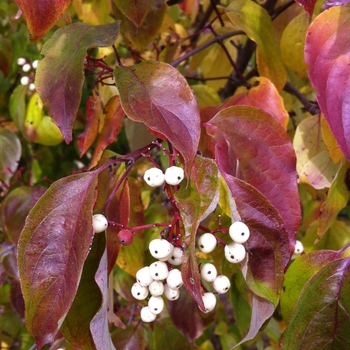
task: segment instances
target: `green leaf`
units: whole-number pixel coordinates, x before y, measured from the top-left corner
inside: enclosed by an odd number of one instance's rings
[[[190,174],[187,186],[183,186],[174,194],[174,198],[178,203],[185,231],[185,236],[183,240],[185,247],[183,264],[181,268],[184,284],[186,288],[202,310],[205,310],[202,298],[202,291],[199,272],[198,268],[198,264],[195,253],[196,232],[201,221],[205,219],[217,206],[219,194],[219,175],[217,167],[213,160],[196,156]]]
[[[48,109],[62,133],[66,142],[69,143],[72,139],[72,130],[74,122],[79,106],[82,94],[82,90],[84,79],[84,59],[86,55],[86,50],[90,48],[111,46],[115,41],[119,33],[120,22],[116,22],[106,25],[94,26],[84,23],[77,23],[58,29],[49,40],[45,43],[41,52],[44,57],[40,62],[36,73],[35,86],[44,104]]]
[[[64,319],[67,314],[76,294],[81,276],[85,260],[88,254],[93,235],[92,220],[92,210],[94,205],[98,171],[83,173],[63,178],[53,184],[39,200],[28,216],[18,244],[18,265],[22,289],[26,307],[26,325],[29,332],[35,337],[39,347],[53,340]]]
[[[26,108],[26,104],[25,102],[27,90],[27,86],[22,85],[18,85],[11,95],[9,103],[9,109],[11,117],[20,131],[22,135],[26,138],[25,126],[24,125]]]
[[[18,166],[18,163],[21,157],[22,149],[20,141],[17,135],[10,131],[6,129],[0,127],[0,182],[3,181],[8,186],[11,176],[12,177]]]
[[[243,30],[250,39],[257,43],[257,57],[256,57],[259,74],[271,80],[280,92],[286,83],[286,72],[280,56],[279,47],[274,35],[274,32],[270,16],[264,8],[251,0],[235,0],[226,8],[225,12],[228,17],[236,28]]]

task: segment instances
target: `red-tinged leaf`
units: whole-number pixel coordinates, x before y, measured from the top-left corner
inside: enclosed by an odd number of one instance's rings
[[[3,182],[8,185],[11,177],[12,177],[18,166],[19,161],[21,156],[22,150],[20,141],[17,135],[10,131],[6,129],[0,127],[0,183]]]
[[[196,234],[199,224],[203,220],[215,209],[218,202],[219,190],[219,176],[217,167],[214,161],[210,159],[196,156],[190,172],[190,177],[187,186],[183,186],[173,195],[179,204],[180,213],[182,218],[185,231],[185,236],[182,241],[185,245],[184,259],[181,268],[184,284],[186,288],[201,309],[205,310],[202,298],[202,290],[197,260],[195,253],[195,242]]]
[[[98,138],[92,161],[90,166],[91,168],[95,166],[99,160],[105,148],[116,140],[121,130],[122,124],[125,114],[120,104],[119,96],[115,95],[107,103],[104,109],[104,113],[105,115],[104,119],[104,123],[100,134]]]
[[[0,39],[0,73],[1,71],[6,78],[9,73],[11,68],[11,64],[13,60],[13,52],[11,44],[11,41],[3,36],[1,36]]]
[[[253,79],[251,83],[253,87],[246,91],[236,94],[227,101],[222,105],[222,109],[232,106],[248,106],[258,108],[264,111],[269,114],[286,129],[289,119],[289,115],[284,106],[283,100],[276,88],[269,79],[263,77],[259,77]]]
[[[99,129],[100,120],[102,116],[102,109],[100,97],[96,94],[91,95],[86,102],[86,122],[85,131],[78,138],[78,143],[79,151],[81,152],[80,157],[82,157],[91,146],[95,140],[97,136]]]
[[[350,96],[349,84],[350,68],[349,64],[350,50],[350,44],[348,39],[348,35],[350,28],[350,9],[347,7],[337,6],[329,9],[320,14],[312,23],[307,32],[305,48],[305,60],[309,67],[309,74],[310,80],[317,93],[317,100],[329,126],[342,151],[349,161],[350,158],[350,125],[348,116],[350,112],[349,96]]]
[[[304,9],[308,14],[311,19],[314,9],[315,5],[317,1],[318,0],[296,0],[296,2],[304,8]]]
[[[11,281],[10,301],[13,308],[18,314],[23,320],[24,318],[25,309],[24,306],[24,302],[23,298],[19,281]]]
[[[63,13],[68,7],[73,0],[55,0],[51,1],[35,0],[15,0],[17,4],[20,8],[25,18],[31,38],[31,40],[38,40],[44,37],[48,31],[52,28],[61,17]]]
[[[119,350],[145,349],[147,345],[147,340],[143,332],[144,332],[143,327],[135,327],[133,324],[125,329],[116,329],[111,335],[114,346]]]
[[[140,27],[146,16],[151,9],[155,1],[155,0],[114,0],[114,2],[118,8],[123,14],[127,18],[137,27]]]
[[[95,344],[97,349],[111,350],[115,350],[109,331],[108,322],[107,312],[108,304],[108,270],[107,251],[106,248],[101,258],[99,266],[95,276],[95,280],[99,288],[102,295],[102,304],[100,309],[91,322],[90,327],[91,333]]]
[[[339,251],[327,250],[318,250],[301,256],[290,265],[285,275],[283,285],[283,292],[280,299],[281,311],[284,319],[288,322],[295,306],[296,306],[298,300],[307,281],[315,275],[319,270],[332,261],[340,258],[340,254]]]
[[[23,186],[15,189],[9,194],[5,198],[0,209],[5,233],[9,239],[13,244],[17,245],[18,239],[22,230],[24,226],[25,220],[29,212],[36,203],[40,196],[43,195],[47,188],[41,187],[35,187]]]
[[[290,350],[299,349],[323,349],[327,348],[338,349],[348,349],[350,346],[350,335],[349,331],[350,317],[350,301],[349,297],[350,289],[350,258],[346,258],[333,261],[326,265],[311,278],[304,287],[285,331],[282,336],[281,343],[282,348]]]
[[[179,331],[185,334],[191,344],[193,344],[194,340],[200,336],[203,332],[207,324],[205,316],[201,310],[200,312],[198,305],[188,293],[181,291],[179,299],[175,301],[170,301],[168,304],[168,308],[170,316],[174,324]],[[184,317],[184,315],[190,315],[190,317]]]
[[[102,303],[102,298],[101,291],[95,280],[95,275],[99,266],[101,258],[105,250],[105,237],[102,233],[101,235],[95,235],[90,251],[85,261],[83,270],[78,289],[76,295],[67,315],[64,320],[62,326],[60,327],[60,331],[71,345],[78,348],[94,349],[95,347],[94,341],[90,329],[90,323],[101,307]]]
[[[207,124],[207,132],[216,139],[218,143],[216,155],[216,159],[224,171],[247,182],[261,192],[276,209],[283,220],[285,228],[289,235],[290,244],[294,247],[295,235],[300,225],[301,215],[295,167],[296,160],[294,151],[288,135],[280,124],[269,115],[261,110],[249,107],[231,107],[221,111],[211,120]]]
[[[134,121],[142,122],[151,129],[161,134],[171,142],[184,158],[186,174],[188,174],[197,151],[200,134],[200,119],[198,111],[196,99],[185,79],[175,68],[165,63],[159,62],[146,61],[131,67],[116,67],[115,72],[115,77],[118,90],[119,90],[122,106],[127,116]]]
[[[26,325],[29,333],[34,336],[39,347],[53,340],[73,301],[77,291],[85,260],[87,256],[93,235],[92,220],[92,211],[95,199],[98,171],[88,173],[82,173],[64,178],[54,183],[39,200],[28,216],[18,244],[18,265],[23,293],[26,306]]]
[[[285,229],[281,218],[276,210],[261,193],[247,183],[227,174],[219,167],[229,189],[235,204],[235,210],[239,213],[240,217],[248,226],[251,232],[250,238],[245,245],[248,252],[248,257],[242,264],[242,271],[249,288],[257,295],[268,300],[275,306],[277,305],[282,288],[284,271],[289,261],[292,252],[292,248],[289,244],[288,235]]]
[[[83,70],[85,57],[87,49],[97,47],[104,47],[113,45],[119,33],[120,22],[114,22],[106,25],[94,26],[84,23],[77,23],[58,29],[49,40],[45,43],[41,52],[45,56],[40,62],[36,74],[35,85],[37,90],[44,105],[48,107],[49,114],[53,116],[55,122],[61,130],[65,140],[68,144],[72,139],[72,129],[81,98],[84,79],[84,74]]]

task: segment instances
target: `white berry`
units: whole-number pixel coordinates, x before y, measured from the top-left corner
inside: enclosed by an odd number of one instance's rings
[[[25,76],[21,77],[20,81],[21,85],[28,85],[29,81],[29,77]]]
[[[150,310],[148,306],[146,306],[141,309],[140,315],[143,322],[152,322],[156,319],[156,315],[150,311]]]
[[[38,60],[34,60],[32,64],[32,67],[35,69],[37,69],[38,65]]]
[[[239,243],[231,242],[225,246],[224,253],[225,251],[225,256],[228,261],[232,263],[238,263],[244,260],[244,259],[246,255],[246,251],[243,245]]]
[[[144,177],[145,182],[150,186],[153,187],[158,187],[163,185],[165,180],[165,176],[161,169],[155,168],[156,167],[149,169],[145,172]]]
[[[223,275],[219,275],[213,282],[213,287],[218,294],[223,294],[227,292],[231,286],[230,281],[228,277]]]
[[[248,240],[250,235],[250,231],[247,225],[244,223],[240,221],[236,221],[230,226],[229,230],[229,234],[233,241],[237,243],[244,243]]]
[[[199,237],[198,242],[198,246],[201,251],[205,253],[210,253],[216,248],[217,242],[216,238],[213,234],[209,233],[205,233]]]
[[[31,65],[28,63],[27,63],[22,66],[22,70],[25,72],[29,72],[31,69]]]
[[[22,66],[26,63],[26,59],[24,58],[18,58],[17,60],[17,64],[20,66]]]
[[[153,296],[149,299],[148,304],[149,310],[156,315],[162,312],[162,311],[164,307],[164,301],[162,297],[160,296]]]
[[[168,260],[169,263],[175,266],[180,265],[181,265],[182,261],[183,252],[181,248],[177,247],[175,247],[173,251],[173,252]]]
[[[148,288],[140,285],[139,283],[134,283],[131,289],[131,292],[134,298],[138,300],[142,300],[146,299],[149,293]]]
[[[36,88],[34,83],[30,83],[29,85],[29,89],[30,91],[34,91]]]
[[[159,281],[153,281],[149,286],[148,288],[151,295],[154,296],[161,296],[164,292],[164,286],[163,282]]]
[[[150,271],[150,267],[148,266],[146,266],[137,271],[136,275],[136,279],[138,283],[142,286],[147,287],[153,282],[153,278],[151,276]]]
[[[174,269],[170,271],[168,276],[166,280],[168,286],[172,289],[179,289],[183,285],[183,281],[181,271],[177,269]]]
[[[153,263],[152,263],[149,268],[150,268],[150,274],[154,281],[155,280],[163,280],[167,278],[169,273],[168,268],[166,263],[161,261],[157,261]]]
[[[180,290],[178,289],[172,289],[166,284],[165,283],[164,290],[164,294],[168,300],[172,300],[170,301],[177,300],[179,298],[180,294]]]
[[[152,256],[160,260],[163,259],[167,260],[171,255],[173,251],[174,248],[172,244],[170,243],[165,239],[153,239],[149,244],[149,250]]]
[[[205,312],[209,312],[213,310],[215,308],[217,300],[214,294],[210,292],[205,292],[202,297],[205,308]]]
[[[209,263],[206,263],[201,266],[201,276],[203,280],[208,282],[212,282],[216,279],[217,275],[217,270],[215,266],[213,264]]]
[[[106,218],[103,214],[97,214],[93,215],[93,228],[95,232],[96,233],[100,233],[104,231],[105,231],[108,226],[108,222]]]
[[[181,168],[176,166],[172,166],[168,168],[167,168],[165,172],[165,181],[167,184],[175,186],[176,185],[180,184],[180,183],[184,178],[184,170]]]
[[[295,248],[294,250],[294,254],[300,254],[304,252],[304,248],[302,242],[298,240],[296,240]]]

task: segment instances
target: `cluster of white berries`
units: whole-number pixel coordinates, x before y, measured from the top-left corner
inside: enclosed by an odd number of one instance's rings
[[[178,299],[180,294],[180,288],[182,287],[183,283],[181,271],[175,268],[169,270],[167,262],[174,266],[181,265],[183,252],[180,248],[174,246],[165,239],[153,239],[149,245],[149,249],[152,256],[158,260],[154,262],[149,266],[146,266],[140,269],[136,274],[136,281],[130,290],[134,298],[138,300],[145,300],[151,293],[151,296],[148,301],[148,305],[143,307],[140,314],[141,318],[144,322],[150,322],[154,321],[157,315],[163,311],[164,303],[162,296],[164,294],[167,299],[172,301]]]
[[[32,69],[35,70],[37,69],[38,64],[38,60],[33,61],[32,63],[28,62],[25,58],[18,58],[17,60],[17,64],[22,67],[22,71],[25,73],[29,73]],[[30,84],[30,82],[32,79],[32,77],[25,75],[23,76],[22,76],[20,81],[22,85],[28,85],[29,90],[34,91],[35,89],[35,84],[31,82]]]
[[[298,240],[296,240],[296,242],[294,250],[292,257],[292,259],[295,259],[297,255],[299,255],[303,253],[304,252],[304,248],[302,242]]]
[[[175,185],[179,185],[184,178],[184,170],[180,167],[174,166],[170,166],[172,167],[167,168],[164,174],[161,169],[153,167],[147,170],[144,175],[144,179],[149,186],[154,187],[158,187],[162,186],[165,182],[170,185],[175,186]]]

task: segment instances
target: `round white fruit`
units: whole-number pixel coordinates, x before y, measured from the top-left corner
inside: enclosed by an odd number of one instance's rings
[[[153,281],[148,287],[149,291],[152,296],[161,296],[164,292],[164,286],[163,282],[159,281]]]
[[[165,181],[167,184],[175,186],[176,185],[180,184],[181,182],[184,178],[184,170],[180,167],[174,166],[170,166],[172,167],[167,168],[165,172]]]
[[[181,271],[177,269],[174,269],[170,271],[168,276],[166,280],[168,286],[172,289],[179,289],[183,285],[183,281],[181,273]]]
[[[234,242],[231,242],[225,246],[224,252],[227,260],[232,263],[238,263],[244,260],[246,253],[245,247],[242,244]]]
[[[201,266],[201,276],[203,280],[208,282],[212,282],[216,279],[217,275],[217,270],[215,266],[213,264],[209,263],[206,263]]]
[[[171,255],[173,251],[174,248],[172,244],[170,243],[165,239],[153,239],[149,244],[149,250],[152,256],[157,259],[163,259],[167,260]]]
[[[150,274],[153,280],[165,280],[168,276],[169,273],[168,268],[166,263],[161,261],[157,261],[153,263],[152,263],[149,268],[150,268]]]
[[[32,67],[35,69],[37,69],[38,65],[38,60],[34,60],[32,64]]]
[[[96,233],[100,233],[104,231],[105,231],[108,226],[108,222],[106,218],[103,214],[97,214],[93,215],[93,228],[95,232]]]
[[[295,248],[294,250],[294,254],[300,254],[304,252],[304,248],[302,242],[298,240],[296,240]]]
[[[213,287],[218,294],[223,294],[227,292],[231,286],[230,281],[228,277],[224,275],[219,275],[213,282]]]
[[[171,255],[168,260],[169,263],[175,266],[181,265],[182,261],[183,252],[181,248],[177,247],[175,247],[172,254]]]
[[[215,308],[217,301],[216,297],[213,293],[209,292],[205,292],[202,297],[205,308],[205,312],[209,312],[213,310]]]
[[[161,169],[157,168],[154,167],[147,170],[144,175],[144,179],[147,184],[152,187],[158,187],[163,185],[165,180],[165,176]]]
[[[136,275],[136,279],[138,283],[142,286],[147,287],[153,282],[153,278],[151,276],[150,271],[150,267],[148,266],[146,266],[137,271]]]
[[[152,313],[149,308],[150,307],[146,306],[141,309],[140,315],[143,322],[153,322],[156,318],[156,314]]]
[[[213,234],[209,233],[205,233],[201,235],[198,240],[198,246],[201,251],[205,253],[210,253],[216,248],[217,242],[216,238]]]
[[[17,60],[17,64],[20,66],[22,66],[26,63],[26,59],[24,58],[18,58]]]
[[[153,296],[149,299],[148,304],[149,310],[156,315],[162,312],[162,311],[164,307],[164,301],[162,297],[160,296]]]
[[[31,69],[31,65],[29,63],[25,63],[22,67],[22,70],[25,72],[29,72]]]
[[[229,234],[233,241],[240,244],[244,243],[248,240],[250,235],[250,231],[247,225],[244,223],[240,221],[235,221],[229,228]]]
[[[164,290],[164,294],[168,300],[169,300],[173,301],[178,299],[180,295],[180,290],[178,289],[172,289],[166,284],[165,283]]]
[[[20,81],[21,85],[28,85],[29,81],[29,77],[25,76],[21,77]]]
[[[138,300],[142,300],[146,299],[149,293],[148,288],[140,285],[139,283],[134,283],[131,289],[131,292],[134,298]]]

